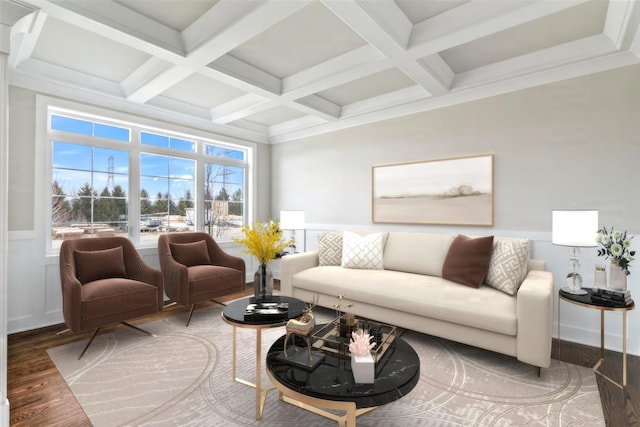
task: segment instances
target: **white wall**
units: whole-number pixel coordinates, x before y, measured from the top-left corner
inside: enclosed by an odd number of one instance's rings
[[[456,232],[478,235],[518,236],[532,238],[532,257],[545,260],[554,275],[556,290],[564,286],[568,256],[567,249],[551,245],[551,211],[555,209],[586,208],[599,210],[600,225],[625,229],[634,234],[640,234],[640,198],[637,190],[640,180],[640,67],[634,66],[405,117],[276,145],[272,149],[272,213],[275,217],[281,209],[303,209],[308,223],[307,245],[310,249],[316,245],[315,231],[323,229],[350,229],[411,230],[429,232]],[[481,154],[494,153],[495,211],[493,227],[448,227],[440,226],[371,224],[371,167],[375,165]],[[599,313],[563,303],[561,338],[599,346]],[[606,316],[606,344],[608,348],[621,349],[621,315],[614,313]],[[629,351],[640,356],[640,309],[629,314]],[[582,250],[583,274],[587,282],[593,277],[594,264],[598,261],[594,249]],[[640,260],[633,263],[629,283],[633,295],[640,301]],[[632,248],[640,251],[640,237],[636,237]]]

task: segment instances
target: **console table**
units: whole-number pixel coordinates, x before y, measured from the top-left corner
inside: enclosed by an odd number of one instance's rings
[[[592,288],[581,288],[588,292],[587,295],[577,295],[566,292],[562,290],[559,291],[558,318],[558,356],[560,356],[560,301],[565,301],[583,307],[600,310],[600,324],[601,328],[600,335],[600,359],[593,368],[596,373],[620,388],[626,387],[627,381],[627,354],[626,350],[627,340],[627,313],[635,308],[635,303],[628,306],[619,306],[614,307],[602,305],[591,301],[591,297],[593,294]],[[604,333],[605,323],[604,313],[607,311],[612,312],[622,312],[622,337],[623,343],[622,364],[622,385],[602,373],[599,369],[605,361]]]

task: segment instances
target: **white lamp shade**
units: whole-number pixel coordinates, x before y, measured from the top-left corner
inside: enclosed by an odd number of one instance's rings
[[[280,228],[284,230],[299,230],[305,228],[305,215],[304,211],[299,210],[295,211],[280,211]]]
[[[598,211],[590,210],[565,210],[563,211],[552,211],[552,243],[556,245],[579,247],[593,247],[597,246],[596,238],[598,227]]]

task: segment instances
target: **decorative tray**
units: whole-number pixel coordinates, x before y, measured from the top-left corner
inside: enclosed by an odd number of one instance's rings
[[[364,319],[355,319],[355,323],[347,333],[341,336],[340,331],[340,326],[341,318],[343,328],[348,315],[343,313],[343,315],[331,321],[318,330],[312,335],[314,348],[350,357],[349,346],[351,331],[363,330],[368,333],[372,329],[378,328],[380,332],[380,342],[370,351],[376,363],[381,359],[384,354],[395,342],[397,334],[397,327]]]

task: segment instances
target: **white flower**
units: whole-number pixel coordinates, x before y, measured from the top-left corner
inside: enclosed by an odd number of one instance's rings
[[[617,243],[615,243],[611,245],[610,250],[613,256],[618,256],[622,254],[623,250],[623,246]]]
[[[613,231],[612,235],[615,240],[619,240],[622,236],[622,232],[618,231]]]

